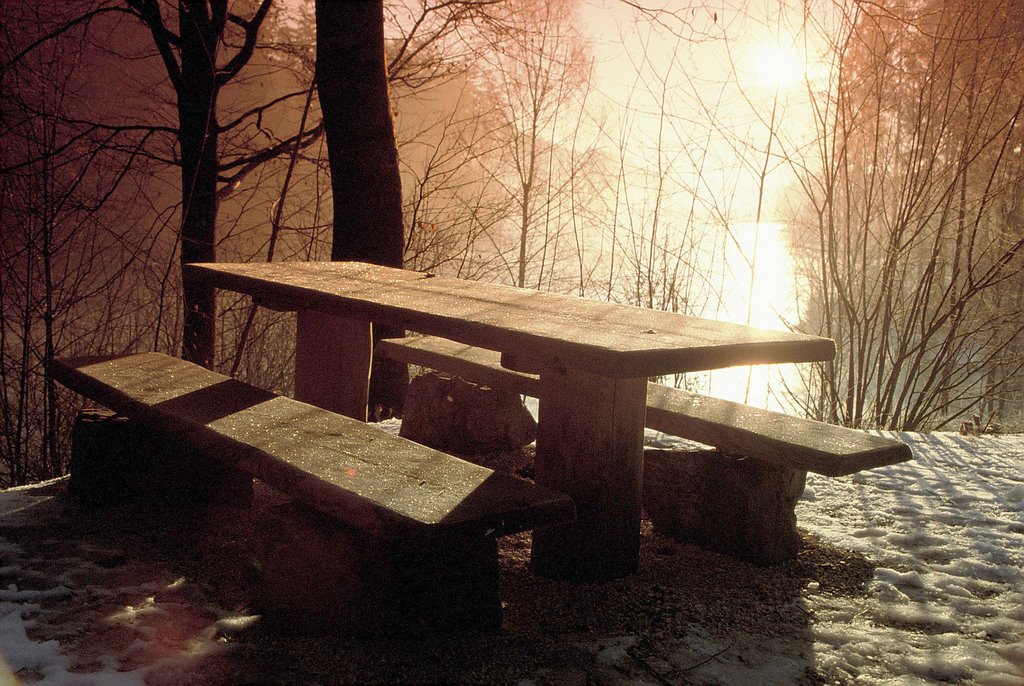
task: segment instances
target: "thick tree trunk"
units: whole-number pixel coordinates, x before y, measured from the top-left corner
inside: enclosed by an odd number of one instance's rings
[[[216,102],[218,87],[216,82],[215,63],[219,30],[211,24],[219,19],[209,15],[203,2],[185,1],[179,4],[179,16],[181,68],[181,86],[178,91],[179,139],[181,153],[182,191],[181,263],[216,261],[214,245],[217,205],[217,139]],[[184,284],[184,325],[183,358],[209,368],[212,367],[215,342],[215,300],[212,286]]]
[[[334,208],[332,260],[358,260],[402,268],[404,241],[401,186],[388,89],[383,30],[383,5],[381,0],[341,3],[318,0],[316,4],[317,45],[316,75],[327,140]],[[408,377],[406,366],[386,361],[374,366],[370,390],[370,416],[381,417],[400,412]],[[374,338],[400,336],[403,332],[375,327]]]
[[[395,267],[403,266],[403,230],[400,175],[389,98],[384,46],[382,1],[373,0],[348,3],[316,2],[317,37],[316,77],[325,126],[331,172],[334,212],[332,260],[362,260]]]

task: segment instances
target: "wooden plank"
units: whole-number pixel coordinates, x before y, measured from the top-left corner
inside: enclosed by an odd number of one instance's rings
[[[726,452],[754,457],[762,460],[829,476],[841,476],[876,467],[902,462],[913,458],[910,448],[904,443],[852,429],[790,416],[737,403],[653,384],[648,387],[647,426],[655,430],[712,445]]]
[[[871,468],[902,462],[913,458],[910,448],[902,442],[856,430],[774,412],[651,383],[647,388],[646,426],[655,430],[717,447],[727,452],[749,456],[789,467],[831,476],[840,476]],[[405,361],[461,375],[470,380],[487,379],[494,383],[503,383],[509,390],[537,397],[539,381],[536,376],[503,369],[500,365],[500,353],[462,345],[436,337],[393,339],[380,353],[397,356]]]
[[[412,535],[440,535],[458,531],[506,534],[573,517],[573,504],[567,496],[424,447],[349,418],[241,383],[187,362],[155,353],[53,361],[53,377],[68,387],[128,417],[163,430],[179,434],[189,442],[316,509],[377,536],[391,538]]]
[[[538,398],[540,391],[539,376],[501,368],[500,353],[434,336],[419,336],[400,339],[386,339],[378,342],[375,353],[396,361],[446,372],[476,383],[483,384],[495,389],[508,391]]]
[[[568,493],[576,503],[577,519],[573,523],[539,529],[533,535],[532,570],[546,576],[594,580],[617,578],[635,572],[638,565],[642,495],[643,436],[646,379],[613,379],[582,371],[563,369],[542,373],[536,453],[536,480],[538,484]]]
[[[523,368],[572,367],[579,369],[601,369],[603,373],[616,378],[633,378],[750,364],[829,360],[834,356],[834,342],[818,337],[756,328],[582,298],[450,278],[354,262],[289,262],[285,263],[197,264],[185,265],[185,278],[275,302],[277,308],[289,304],[296,309],[313,309],[337,316],[387,324],[510,354]]]
[[[367,413],[368,389],[372,356],[372,325],[367,322],[340,318],[310,310],[299,310],[297,318],[295,372],[295,398],[299,400],[348,417],[366,421]]]

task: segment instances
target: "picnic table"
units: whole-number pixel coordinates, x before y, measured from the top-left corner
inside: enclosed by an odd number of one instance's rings
[[[576,503],[577,521],[534,531],[532,567],[536,573],[564,578],[607,579],[635,572],[638,563],[641,513],[643,446],[648,377],[750,364],[826,361],[835,356],[834,342],[820,337],[761,329],[612,303],[353,262],[288,262],[284,263],[213,263],[185,265],[185,279],[252,296],[257,303],[272,309],[297,312],[295,398],[340,413],[365,419],[367,388],[372,354],[371,331],[375,322],[500,352],[503,367],[540,375],[539,416],[536,450],[536,483],[570,495]]]

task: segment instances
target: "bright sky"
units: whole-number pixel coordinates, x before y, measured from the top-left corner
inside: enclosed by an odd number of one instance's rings
[[[637,22],[634,10],[620,0],[584,0],[578,17],[595,51],[595,87],[620,114],[625,103],[631,111],[622,121],[631,150],[647,158],[660,137],[662,151],[699,146],[711,156],[703,159],[708,179],[702,191],[719,204],[729,205],[735,221],[755,220],[758,178],[770,132],[772,104],[778,104],[773,127],[778,135],[773,153],[780,154],[779,140],[793,143],[808,132],[806,74],[821,72],[820,57],[802,57],[801,14],[781,3],[755,0],[705,3],[677,14],[688,20],[680,36],[649,22]],[[777,202],[779,193],[792,179],[776,161],[766,183],[767,208]],[[694,171],[681,168],[676,170],[682,178]],[[762,212],[762,222],[775,219]],[[666,7],[679,3],[661,2]]]
[[[813,135],[808,96],[808,78],[814,86],[823,68],[820,56],[805,56],[816,44],[801,35],[802,14],[788,4],[770,0],[715,1],[677,14],[688,21],[675,32],[637,19],[633,9],[619,0],[584,0],[578,18],[594,50],[596,102],[609,109],[605,127],[617,130],[604,145],[614,148],[624,147],[636,170],[661,166],[667,183],[656,183],[656,172],[638,173],[631,180],[627,211],[636,217],[638,204],[656,202],[639,187],[662,190],[660,219],[668,229],[693,221],[709,225],[709,239],[724,248],[724,263],[706,263],[719,299],[702,312],[705,316],[779,329],[799,320],[797,287],[784,220],[784,193],[796,181],[791,167],[782,159]],[[749,393],[747,368],[716,372],[702,382],[710,394],[783,410],[771,389],[800,384],[792,370],[780,367],[755,369]],[[639,211],[641,227],[653,216]],[[695,221],[687,214],[696,206],[698,214]]]

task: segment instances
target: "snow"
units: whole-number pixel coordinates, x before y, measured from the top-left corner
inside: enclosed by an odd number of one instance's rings
[[[810,594],[809,608],[819,620],[815,627],[816,652],[827,655],[835,678],[864,684],[945,682],[991,684],[1024,684],[1024,504],[1018,496],[1024,485],[1024,439],[1020,436],[967,436],[939,433],[895,435],[913,448],[915,460],[835,480],[810,474],[807,482],[814,495],[797,506],[799,525],[837,546],[860,552],[877,563],[867,602],[857,609],[831,607],[827,596]]]
[[[72,583],[71,578],[88,576],[92,563],[73,557],[60,558],[60,569],[43,572],[35,567],[40,561],[24,555],[21,547],[2,538],[4,531],[30,522],[36,506],[54,496],[36,494],[39,484],[0,492],[0,578],[17,578],[19,583],[9,583],[0,593],[0,686],[21,682],[49,686],[146,686],[148,675],[159,669],[183,670],[204,655],[225,650],[217,634],[218,623],[190,638],[188,650],[167,650],[168,639],[156,627],[163,617],[181,617],[174,596],[181,579],[165,585],[142,584],[110,589]],[[43,607],[44,601],[65,598],[75,593],[90,596],[97,601],[122,598],[141,598],[141,602],[120,604],[120,609],[103,618],[102,627],[95,624],[91,615],[82,615],[79,626],[64,629],[70,635],[101,631],[108,627],[134,625],[141,638],[121,647],[117,653],[83,656],[65,652],[59,640],[33,640],[31,633],[48,610]],[[148,655],[152,658],[132,667],[141,655]],[[87,672],[78,668],[84,663],[90,663]]]
[[[1024,436],[967,436],[939,433],[896,435],[914,449],[913,461],[837,479],[810,474],[806,491],[796,510],[800,527],[833,546],[861,554],[876,565],[865,595],[835,595],[812,581],[803,590],[802,607],[813,619],[809,625],[814,668],[832,683],[908,685],[943,683],[1024,686]],[[75,558],[64,560],[60,568],[44,566],[3,535],[31,515],[33,506],[46,496],[24,487],[0,493],[0,578],[17,580],[0,588],[0,650],[11,670],[27,683],[116,686],[142,684],[155,669],[185,669],[199,657],[226,649],[221,636],[244,629],[257,619],[242,612],[227,612],[197,628],[187,641],[170,651],[160,623],[182,613],[181,579],[168,579],[166,584],[126,589],[83,588],[74,586]],[[668,661],[699,666],[687,675],[696,683],[785,684],[798,680],[804,667],[782,637],[739,636],[727,647],[700,626],[693,625]],[[34,640],[32,628],[47,614],[48,602],[79,592],[129,598],[102,619],[106,623],[137,627],[135,642],[91,659],[89,673],[74,671],[86,658],[70,653],[59,639]],[[588,647],[602,665],[626,664],[636,636],[608,636]],[[648,443],[665,448],[679,442],[670,438],[650,433]],[[80,632],[92,630],[84,618]]]

